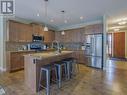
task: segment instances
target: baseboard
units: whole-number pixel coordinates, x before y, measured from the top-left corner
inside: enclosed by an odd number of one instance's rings
[[[6,68],[4,68],[0,67],[0,71],[5,72],[6,70]]]

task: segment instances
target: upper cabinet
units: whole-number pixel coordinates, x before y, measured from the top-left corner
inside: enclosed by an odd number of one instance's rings
[[[56,32],[55,35],[55,39],[61,42],[63,42],[70,43],[68,42],[75,43],[82,42],[83,38],[82,33],[83,35],[84,29],[85,28],[80,28],[82,29],[77,29],[69,30],[65,31],[65,35],[61,35],[61,32]]]
[[[32,33],[32,28],[29,24],[25,24],[19,23],[13,21],[9,21],[9,31],[8,34],[9,34],[8,38],[9,36],[8,41],[15,42],[28,42],[32,41],[32,35],[31,37]]]
[[[103,25],[101,24],[95,24],[93,25],[89,25],[85,27],[85,34],[93,34],[102,33],[103,31]]]
[[[43,27],[41,25],[35,24],[28,24],[20,23],[15,21],[11,21],[11,19],[8,24],[9,28],[8,31],[9,29],[8,36],[8,40],[6,41],[15,42],[31,42],[32,40],[32,35],[39,35],[44,36],[44,42],[53,42],[51,41],[55,40],[55,33],[53,31],[49,31],[45,32],[43,31]]]
[[[54,39],[55,41],[55,32],[51,31],[43,31],[43,27],[42,30],[40,34],[42,36],[44,36],[44,41],[45,43],[52,42]]]

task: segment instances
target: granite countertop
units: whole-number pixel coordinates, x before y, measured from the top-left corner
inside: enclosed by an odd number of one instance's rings
[[[6,52],[15,53],[19,53],[32,52],[38,53],[39,51],[40,53],[43,52],[55,51],[51,49],[47,49],[49,50],[40,51],[30,50],[25,50],[13,51],[8,51]],[[64,49],[61,51],[85,51],[80,49],[75,50],[71,49]]]
[[[37,59],[42,59],[49,58],[53,57],[60,56],[68,54],[71,54],[75,51],[62,51],[61,53],[57,53],[53,51],[54,52],[48,52],[38,53],[23,55],[26,56],[30,56]]]

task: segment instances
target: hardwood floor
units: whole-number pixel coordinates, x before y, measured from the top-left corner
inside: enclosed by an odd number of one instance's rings
[[[123,61],[112,61],[110,60],[107,64],[107,69],[104,71],[87,67],[83,65],[80,65],[80,71],[78,75],[69,81],[65,81],[62,86],[62,88],[58,90],[56,86],[57,85],[53,85],[51,92],[51,95],[127,95],[127,62]],[[0,85],[2,85],[6,91],[6,95],[34,95],[36,94],[32,94],[32,92],[25,86],[24,81],[24,72],[22,71],[18,71],[20,72],[12,73],[0,73]],[[41,95],[45,95],[43,90]]]

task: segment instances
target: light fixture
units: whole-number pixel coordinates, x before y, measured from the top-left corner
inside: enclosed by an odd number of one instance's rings
[[[117,28],[113,30],[116,32],[120,30],[121,29]]]
[[[63,19],[64,23],[67,23],[67,20],[65,18],[65,14],[64,16],[65,11],[63,9],[61,12],[63,15]],[[61,33],[61,35],[65,35],[65,31],[63,30]]]
[[[45,17],[47,20],[47,4],[48,0],[44,0],[45,2]],[[44,31],[48,31],[48,28],[45,23]]]
[[[83,18],[83,16],[80,16],[80,20],[84,19]]]
[[[63,30],[61,33],[61,35],[65,35],[65,31]]]
[[[65,20],[64,23],[67,23],[67,20]]]
[[[117,23],[120,25],[125,25],[127,22],[126,21],[122,21],[122,22]]]
[[[48,31],[48,28],[45,24],[44,31]]]
[[[38,12],[37,14],[38,18],[40,15]]]
[[[51,18],[50,22],[54,22],[53,18],[52,20]]]

